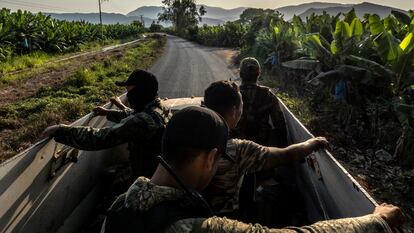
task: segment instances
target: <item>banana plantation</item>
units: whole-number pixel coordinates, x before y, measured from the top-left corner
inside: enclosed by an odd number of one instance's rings
[[[12,12],[4,7],[0,12],[0,59],[4,60],[15,55],[26,54],[35,51],[43,51],[49,53],[59,53],[75,51],[83,44],[89,42],[116,39],[124,39],[129,37],[136,36],[145,30],[140,23],[133,23],[130,25],[123,25],[119,24],[113,25],[98,25],[85,22],[74,22],[62,21],[54,19],[41,13],[34,14],[29,12],[19,10],[16,12]]]

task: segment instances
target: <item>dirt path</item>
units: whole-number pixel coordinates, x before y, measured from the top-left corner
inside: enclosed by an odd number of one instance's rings
[[[67,77],[71,75],[82,66],[87,66],[93,63],[113,58],[118,59],[122,57],[125,50],[130,47],[137,45],[138,41],[133,42],[135,43],[128,43],[121,45],[113,46],[103,49],[99,52],[90,52],[83,54],[74,56],[59,60],[59,66],[44,69],[40,68],[28,77],[23,81],[18,81],[0,89],[0,100],[1,98],[0,106],[15,102],[28,97],[32,96],[38,92],[41,87],[55,87],[60,85]],[[29,70],[24,72],[30,72]]]

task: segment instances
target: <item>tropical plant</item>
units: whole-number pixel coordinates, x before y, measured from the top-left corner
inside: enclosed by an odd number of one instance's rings
[[[193,34],[190,39],[192,39],[202,44],[213,46],[232,47],[242,47],[244,37],[248,29],[247,25],[241,23],[236,21],[237,22],[228,22],[222,25],[212,26],[203,25],[203,26],[193,30],[190,34]]]
[[[263,48],[266,55],[273,54],[278,56],[279,62],[281,62],[293,59],[296,57],[296,53],[299,48],[299,44],[293,27],[290,23],[283,21],[278,21],[274,22],[272,21],[269,28],[262,29],[257,36],[256,40],[259,47]]]

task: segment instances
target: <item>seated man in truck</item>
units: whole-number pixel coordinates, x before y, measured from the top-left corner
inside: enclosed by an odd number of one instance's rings
[[[291,227],[280,229],[272,229],[257,224],[253,225],[226,218],[217,217],[212,212],[200,194],[210,182],[216,171],[218,164],[225,152],[228,135],[228,128],[223,119],[213,111],[206,108],[196,107],[189,107],[178,112],[173,116],[164,133],[162,147],[162,157],[156,171],[151,178],[139,177],[126,193],[118,197],[109,210],[102,228],[101,233],[130,232],[204,233],[232,233],[253,232],[257,233],[274,232],[286,233],[299,232],[329,232],[364,233],[368,232],[385,233],[391,233],[391,228],[401,226],[402,214],[398,207],[390,205],[384,205],[377,207],[373,213],[360,217],[341,219],[318,222],[312,225],[303,227]]]
[[[255,58],[247,57],[242,60],[240,64],[240,77],[243,83],[239,86],[243,101],[243,114],[237,126],[233,129],[234,137],[238,138],[251,140],[262,145],[271,146],[276,146],[281,147],[286,146],[287,134],[285,120],[279,105],[279,100],[271,90],[267,87],[258,85],[257,82],[261,72],[261,68],[259,63]]]
[[[129,157],[134,178],[140,175],[151,176],[157,165],[156,156],[160,155],[161,141],[162,133],[171,115],[170,111],[162,105],[160,98],[158,98],[158,81],[154,75],[144,70],[136,69],[129,77],[126,81],[117,84],[128,87],[127,98],[133,112],[127,109],[115,112],[107,116],[111,121],[120,122],[110,127],[101,128],[81,127],[73,127],[61,124],[49,127],[43,132],[41,137],[52,137],[58,142],[82,150],[102,150],[126,143],[130,152],[130,157]]]
[[[236,127],[232,132],[232,137],[242,139],[250,140],[265,146],[270,146],[285,147],[287,144],[287,131],[284,116],[280,108],[279,101],[275,94],[267,87],[256,84],[261,73],[261,66],[257,59],[251,57],[247,57],[242,60],[240,64],[240,77],[242,82],[240,87],[240,91],[243,99],[243,113],[239,122]],[[274,171],[263,171],[255,173],[247,174],[244,178],[240,193],[241,208],[246,212],[253,212],[254,206],[244,205],[244,203],[251,203],[255,196],[253,190],[263,184],[274,184],[281,180],[274,179]]]
[[[326,148],[330,145],[325,138],[317,137],[301,143],[292,145],[286,148],[268,147],[260,145],[252,141],[237,139],[230,139],[227,144],[226,157],[222,157],[218,163],[218,170],[212,181],[206,191],[207,198],[215,211],[225,216],[251,220],[251,213],[247,217],[239,211],[239,196],[241,187],[245,174],[266,170],[270,170],[279,167],[293,165],[297,164],[314,151]],[[218,81],[210,85],[205,91],[204,102],[205,106],[219,113],[225,120],[230,129],[234,129],[237,125],[242,114],[243,107],[243,103],[239,88],[236,83],[229,81]]]

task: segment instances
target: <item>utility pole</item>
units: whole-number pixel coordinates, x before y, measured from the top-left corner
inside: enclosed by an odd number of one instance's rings
[[[98,0],[99,8],[99,10],[100,24],[102,28],[102,17],[101,4],[101,0]]]
[[[143,15],[140,15],[141,23],[144,28],[145,28],[145,22],[143,18]]]

